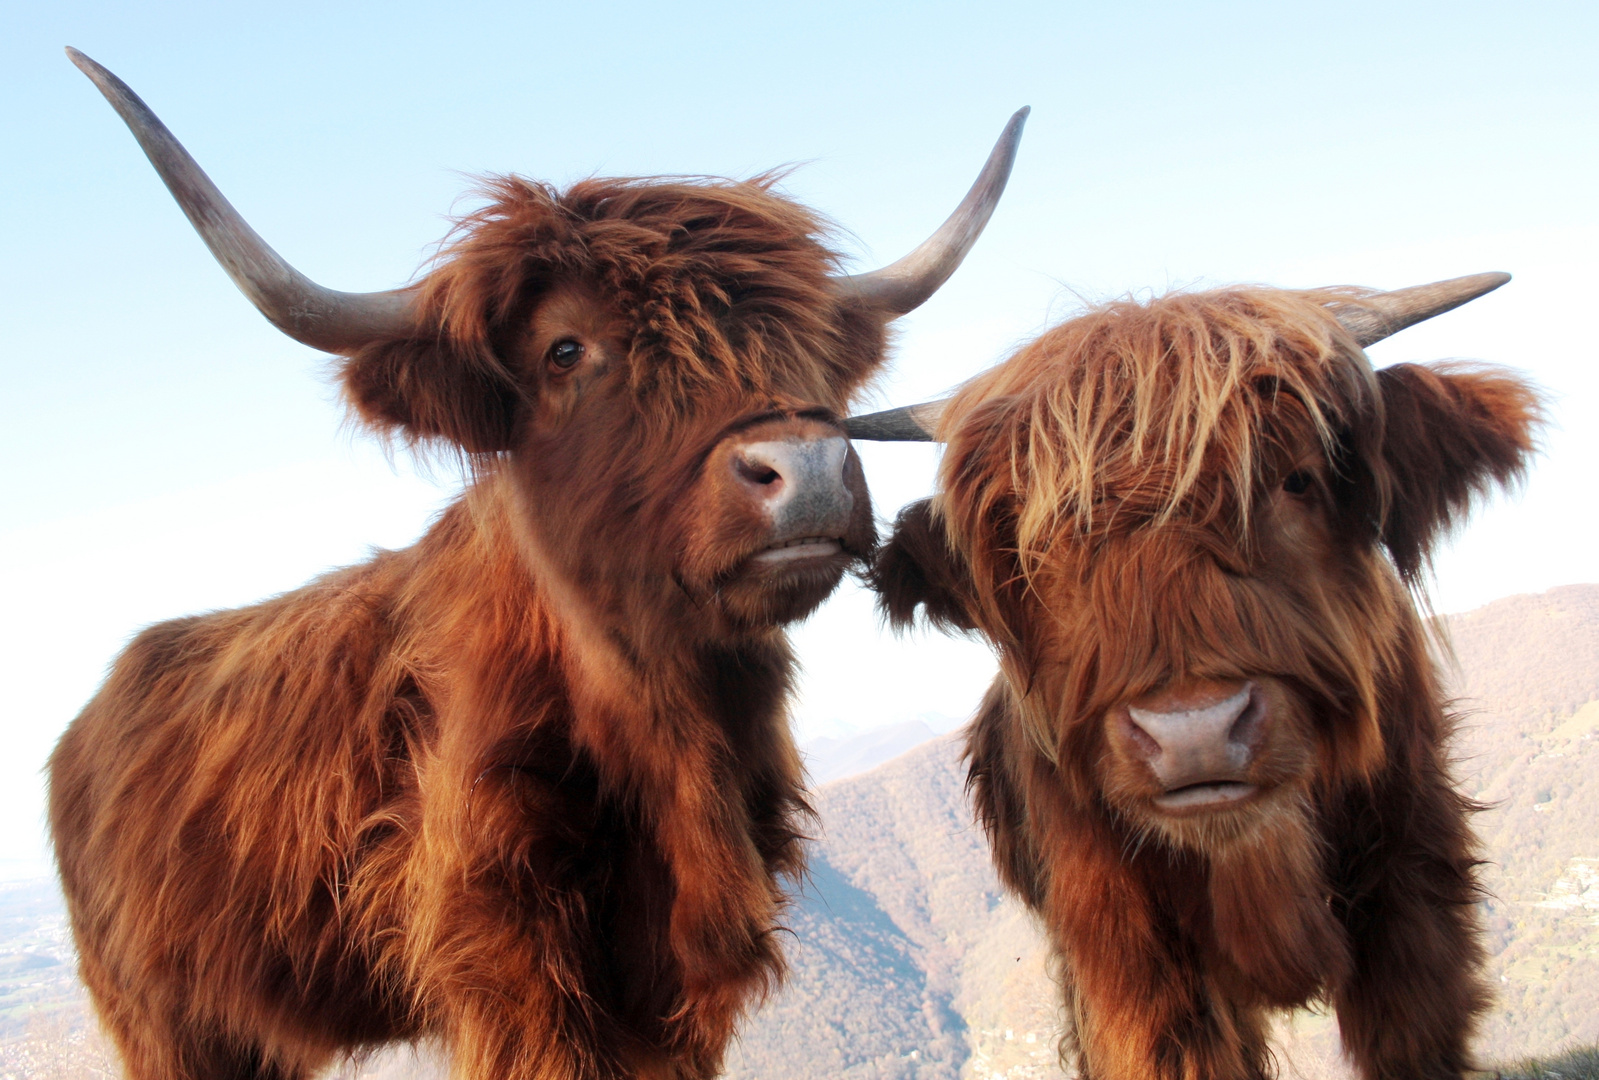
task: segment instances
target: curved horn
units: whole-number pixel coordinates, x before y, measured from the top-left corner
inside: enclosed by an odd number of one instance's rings
[[[1362,299],[1356,304],[1336,306],[1335,314],[1340,324],[1353,335],[1363,349],[1403,329],[1453,309],[1496,289],[1511,280],[1511,275],[1499,271],[1456,278],[1429,284],[1380,293]]]
[[[935,433],[946,402],[940,400],[848,418],[842,424],[851,439],[871,441],[907,441],[928,442],[937,441]]]
[[[131,89],[111,72],[70,46],[65,50],[72,62],[90,78],[129,127],[159,175],[219,263],[264,316],[287,335],[308,346],[335,353],[351,352],[376,337],[401,335],[413,325],[410,290],[352,294],[324,288],[305,277],[280,257],[242,218],[160,120]]]
[[[1512,275],[1500,272],[1490,272],[1376,294],[1361,299],[1357,305],[1337,305],[1334,316],[1356,339],[1362,349],[1405,328],[1458,307],[1508,283]],[[946,402],[940,400],[847,418],[843,425],[850,438],[867,441],[936,441],[936,430]]]
[[[1025,121],[1031,109],[1025,106],[1012,115],[979,176],[955,211],[930,238],[905,257],[881,269],[856,275],[836,275],[832,281],[863,304],[899,316],[918,308],[954,273],[986,225],[1008,181]]]

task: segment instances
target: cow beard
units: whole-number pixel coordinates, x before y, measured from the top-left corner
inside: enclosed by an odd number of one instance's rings
[[[1300,1005],[1340,983],[1351,965],[1348,936],[1331,909],[1332,893],[1326,874],[1326,853],[1310,799],[1300,796],[1281,799],[1258,816],[1248,834],[1210,848],[1208,894],[1216,949],[1251,984],[1268,1004],[1285,1007]]]
[[[1274,1007],[1295,1007],[1322,996],[1341,981],[1351,965],[1348,937],[1332,910],[1333,891],[1327,876],[1328,855],[1314,802],[1304,780],[1265,792],[1244,805],[1195,816],[1175,817],[1154,814],[1118,815],[1133,835],[1129,849],[1135,858],[1139,849],[1162,849],[1197,856],[1204,868],[1212,942],[1219,956],[1253,992],[1244,993]]]
[[[1310,798],[1286,798],[1252,820],[1249,828],[1212,849],[1179,848],[1149,834],[1141,848],[1117,815],[1074,812],[1055,800],[1036,806],[1052,865],[1046,891],[1034,901],[1053,937],[1071,1030],[1062,1046],[1093,1061],[1092,1075],[1262,1076],[1270,1073],[1255,1052],[1265,1053],[1264,1010],[1330,1000],[1347,981],[1352,967],[1349,937],[1329,904],[1328,853],[1320,841],[1319,817]],[[1193,1072],[1163,1072],[1158,1048],[1137,1034],[1176,1023],[1199,1023],[1217,1037],[1191,1046]]]

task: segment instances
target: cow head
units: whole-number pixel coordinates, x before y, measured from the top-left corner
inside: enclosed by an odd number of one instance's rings
[[[1028,741],[1053,765],[1079,805],[1101,805],[1170,843],[1213,851],[1271,819],[1275,807],[1308,805],[1317,788],[1371,779],[1386,759],[1383,707],[1415,674],[1402,669],[1420,631],[1410,597],[1434,544],[1484,491],[1520,477],[1531,455],[1540,406],[1533,390],[1509,373],[1481,366],[1404,364],[1373,372],[1362,348],[1390,332],[1503,284],[1502,274],[1393,293],[1240,289],[1107,304],[1046,333],[942,404],[851,421],[858,433],[921,429],[947,443],[937,497],[907,509],[874,568],[885,611],[902,625],[920,608],[937,623],[980,631],[995,643]]]
[[[687,612],[662,633],[738,633],[781,624],[810,612],[876,541],[861,467],[840,423],[851,398],[883,363],[887,323],[922,303],[953,272],[984,226],[1005,186],[1027,110],[1015,114],[972,190],[939,232],[906,258],[871,274],[841,275],[818,218],[774,192],[771,177],[751,181],[589,180],[563,191],[514,177],[495,179],[485,187],[486,206],[462,221],[431,272],[409,289],[354,295],[324,288],[299,275],[252,231],[150,110],[111,72],[68,50],[122,116],[215,256],[268,319],[298,341],[341,355],[344,393],[360,420],[407,443],[443,443],[486,472],[518,509],[518,542],[568,595],[608,616],[630,621]]]

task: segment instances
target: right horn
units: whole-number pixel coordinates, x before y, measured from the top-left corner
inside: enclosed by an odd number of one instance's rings
[[[851,439],[870,441],[905,441],[928,442],[937,441],[936,430],[946,402],[940,400],[848,418],[842,424]]]
[[[835,275],[832,280],[837,289],[860,303],[894,317],[908,313],[922,304],[954,273],[987,224],[1007,184],[1030,107],[1023,107],[1013,114],[992,151],[981,173],[959,206],[930,238],[904,257],[881,269],[856,275]]]
[[[1350,304],[1338,304],[1334,309],[1335,316],[1341,325],[1352,334],[1361,347],[1365,348],[1410,326],[1453,309],[1496,289],[1511,280],[1511,275],[1500,272],[1489,272],[1375,294]]]
[[[334,353],[349,353],[378,338],[402,336],[413,327],[412,292],[404,289],[370,293],[350,293],[327,289],[306,278],[279,256],[242,218],[160,120],[128,86],[108,70],[70,46],[65,50],[72,62],[90,78],[129,127],[164,182],[218,262],[263,315],[288,336],[311,347]]]

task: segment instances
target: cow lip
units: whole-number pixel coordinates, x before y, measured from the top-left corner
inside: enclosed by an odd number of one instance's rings
[[[1152,800],[1159,809],[1177,811],[1205,809],[1240,803],[1246,800],[1259,790],[1256,785],[1240,781],[1220,781],[1214,780],[1187,785],[1166,791]]]
[[[843,552],[843,542],[841,538],[824,536],[809,536],[796,538],[776,543],[757,553],[752,557],[755,562],[770,565],[815,558],[832,557]]]

